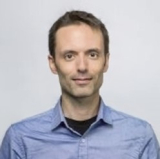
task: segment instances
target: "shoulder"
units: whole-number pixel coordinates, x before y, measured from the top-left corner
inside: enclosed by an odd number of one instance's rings
[[[106,106],[106,109],[109,109],[110,111],[111,116],[112,120],[113,126],[120,128],[125,134],[126,135],[130,135],[128,136],[134,135],[132,136],[136,135],[140,137],[140,136],[144,138],[148,137],[149,138],[153,136],[154,134],[152,127],[147,121],[133,116],[122,112],[120,111],[118,111],[110,107]]]
[[[3,158],[7,158],[8,155],[13,155],[15,152],[21,158],[25,158],[25,149],[23,145],[24,144],[23,139],[28,136],[30,135],[31,136],[37,134],[35,135],[45,132],[43,131],[47,131],[47,128],[51,125],[49,124],[52,119],[53,109],[48,111],[34,116],[23,120],[19,122],[15,123],[10,126],[6,132],[1,145],[0,152],[0,159],[3,155]],[[9,154],[12,152],[13,152],[13,154]]]
[[[135,142],[141,147],[139,147],[142,151],[147,145],[151,145],[156,148],[157,150],[159,146],[158,141],[155,134],[153,129],[151,125],[146,121],[128,114],[115,110],[114,109],[107,106],[106,109],[109,109],[110,111],[111,116],[112,120],[113,127],[112,127],[115,131],[116,132],[120,135],[122,140],[127,141],[134,141],[135,144]]]
[[[35,133],[39,132],[37,133],[42,133],[49,130],[50,128],[51,130],[51,126],[54,116],[53,109],[51,109],[47,111],[30,117],[22,120],[11,125],[8,130],[7,132],[12,135],[13,134],[20,136],[23,136],[27,134],[34,133],[35,131]],[[15,133],[12,133],[13,132]]]
[[[147,124],[148,126],[148,122],[142,119],[128,114],[120,111],[118,111],[114,109],[109,107],[109,108],[111,112],[112,118],[114,122],[126,121],[128,124],[139,125],[139,124],[144,126],[144,128]]]

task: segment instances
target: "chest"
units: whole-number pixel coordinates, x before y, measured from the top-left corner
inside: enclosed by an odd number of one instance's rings
[[[58,135],[56,136],[41,136],[37,135],[34,139],[27,136],[24,140],[26,152],[26,159],[98,159],[139,159],[139,145],[141,144],[142,140],[141,138],[127,140],[127,139],[116,137],[118,135],[108,136],[100,134],[95,136],[91,135],[83,137],[77,137],[67,136],[63,137]]]

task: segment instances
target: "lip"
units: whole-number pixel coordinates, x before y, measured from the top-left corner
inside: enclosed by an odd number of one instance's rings
[[[89,83],[91,83],[89,82],[93,79],[89,78],[77,78],[72,80],[75,81],[76,84],[81,85],[85,85]]]

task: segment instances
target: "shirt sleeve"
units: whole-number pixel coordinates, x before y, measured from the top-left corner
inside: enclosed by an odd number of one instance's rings
[[[0,148],[0,159],[24,159],[23,155],[22,154],[23,150],[22,152],[22,146],[19,142],[15,131],[14,130],[12,126],[7,130],[7,131],[2,142],[2,144]]]
[[[141,157],[140,159],[160,159],[160,149],[158,141],[152,128],[149,124],[148,124],[147,128],[146,133],[147,134],[145,138],[145,142],[142,150]]]

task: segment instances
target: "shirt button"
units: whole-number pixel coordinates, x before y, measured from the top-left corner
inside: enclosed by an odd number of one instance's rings
[[[86,140],[84,139],[80,140],[83,142],[81,143],[85,143]]]

